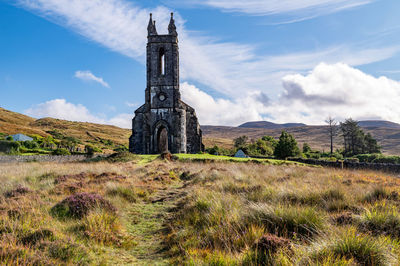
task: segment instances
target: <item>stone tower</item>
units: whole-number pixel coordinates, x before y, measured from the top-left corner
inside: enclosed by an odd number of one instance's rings
[[[132,125],[132,134],[129,147],[130,152],[141,154],[150,154],[161,153],[167,151],[174,153],[196,153],[205,149],[202,143],[202,133],[194,109],[181,101],[179,86],[179,60],[178,37],[175,24],[172,13],[167,35],[158,35],[151,13],[148,28],[147,59],[147,87],[145,91],[145,104],[136,110]]]

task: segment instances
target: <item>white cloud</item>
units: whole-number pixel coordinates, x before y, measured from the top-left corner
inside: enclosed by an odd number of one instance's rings
[[[332,64],[321,63],[306,75],[289,75],[283,78],[284,93],[281,98],[279,103],[276,103],[266,111],[275,116],[277,121],[300,121],[312,124],[320,124],[327,116],[332,115],[340,119],[351,117],[355,119],[380,119],[400,122],[400,82],[383,77],[376,78],[359,70],[342,63]]]
[[[134,102],[135,103],[129,102],[125,102],[125,105],[129,107],[130,108],[136,108],[140,106],[141,104]]]
[[[133,114],[129,114],[124,113],[120,114],[116,115],[118,116],[113,117],[106,122],[106,124],[114,125],[119,127],[124,128],[131,129],[132,127],[132,122]]]
[[[298,73],[304,74],[322,61],[331,64],[342,62],[351,66],[367,64],[390,58],[400,50],[399,46],[373,48],[363,45],[340,45],[323,49],[280,55],[268,55],[258,53],[255,44],[240,44],[223,42],[188,31],[185,27],[184,20],[177,13],[175,15],[179,33],[181,58],[181,81],[193,81],[220,92],[225,98],[215,99],[187,83],[182,86],[182,94],[187,102],[195,107],[202,124],[213,124],[236,125],[247,120],[258,120],[266,115],[273,116],[275,121],[322,123],[325,117],[317,117],[309,107],[295,100],[289,112],[287,106],[276,101],[278,94],[283,92],[281,80],[285,77]],[[158,33],[167,31],[170,10],[164,7],[149,9],[139,8],[131,2],[123,0],[18,0],[19,4],[35,13],[72,30],[112,50],[144,63],[146,42],[148,15],[151,11],[157,22]],[[268,12],[290,12],[296,10],[313,10],[324,7],[344,8],[346,4],[363,4],[371,1],[334,0],[280,1],[274,0],[275,9]],[[265,99],[265,94],[274,101],[265,104],[259,99]],[[352,106],[343,106],[343,111],[347,111]],[[250,6],[262,2],[253,0]],[[240,1],[233,0],[234,5]],[[267,108],[274,105],[273,109]]]
[[[216,99],[192,85],[185,82],[181,84],[181,94],[184,101],[195,109],[200,123],[204,125],[236,125],[240,123],[262,119],[257,109],[261,104],[254,101],[253,97],[249,96],[233,100],[221,99],[223,98]]]
[[[267,0],[249,0],[245,1],[239,0],[169,0],[173,3],[188,6],[205,6],[220,9],[227,12],[236,12],[259,16],[283,14],[290,15],[296,17],[289,22],[295,22],[337,12],[359,6],[365,5],[376,0]]]
[[[377,119],[393,121],[400,123],[400,82],[383,77],[376,78],[350,66],[342,63],[331,64],[321,63],[306,75],[297,74],[285,76],[282,80],[284,91],[278,100],[272,101],[262,93],[243,93],[242,97],[237,97],[231,100],[221,99],[216,99],[192,85],[183,82],[181,86],[183,100],[194,107],[202,124],[225,125],[232,125],[236,126],[244,122],[250,121],[267,120],[278,123],[299,122],[310,124],[321,124],[329,116],[333,116],[340,121],[350,117],[358,120]]]
[[[105,87],[110,88],[109,84],[103,80],[103,78],[95,76],[91,71],[76,71],[74,76],[79,79],[83,80],[84,81],[92,81],[100,84]]]
[[[132,114],[120,114],[116,116],[109,119],[105,119],[100,116],[92,114],[84,105],[80,104],[75,104],[68,102],[64,99],[56,99],[35,105],[24,112],[26,114],[38,118],[50,117],[53,118],[67,120],[71,121],[86,122],[114,125],[124,128],[131,128],[131,124]]]

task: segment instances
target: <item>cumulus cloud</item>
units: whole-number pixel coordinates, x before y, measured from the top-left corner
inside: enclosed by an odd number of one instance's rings
[[[348,65],[341,63],[331,64],[321,63],[306,75],[297,74],[285,76],[282,80],[284,90],[281,96],[276,100],[264,99],[265,95],[261,93],[246,94],[229,100],[214,98],[210,95],[187,83],[181,85],[182,96],[184,101],[196,108],[201,123],[217,125],[232,125],[236,126],[247,121],[267,120],[278,123],[299,122],[310,124],[321,124],[329,116],[333,116],[340,121],[350,117],[357,120],[378,119],[400,122],[400,82],[383,77],[374,77]]]
[[[25,111],[24,113],[31,116],[39,118],[49,117],[59,119],[82,122],[89,122],[103,124],[115,125],[124,128],[131,128],[131,124],[132,114],[120,114],[116,116],[109,119],[105,119],[100,116],[92,114],[84,105],[80,104],[75,104],[68,102],[64,99],[55,99],[46,102],[35,105]]]
[[[357,119],[380,119],[400,122],[400,82],[389,79],[383,76],[377,78],[350,66],[342,63],[331,64],[321,63],[306,75],[302,75],[298,74],[285,76],[283,79],[284,92],[280,100],[280,104],[276,103],[274,107],[276,111],[274,114],[279,121],[284,117],[289,117],[295,121],[302,121],[314,124],[319,123],[329,115],[333,114],[340,119],[351,117]],[[283,108],[283,106],[290,106],[290,108]]]
[[[255,98],[250,95],[237,99],[231,100],[220,98],[215,99],[207,93],[184,81],[180,86],[182,98],[185,102],[195,108],[198,117],[201,124],[216,125],[237,125],[244,122],[257,120],[261,120],[262,118],[259,113],[259,108],[262,104],[254,100]]]
[[[90,81],[98,83],[105,87],[110,88],[109,84],[103,80],[103,78],[95,76],[91,71],[76,71],[74,76],[79,79],[80,79],[84,81]]]

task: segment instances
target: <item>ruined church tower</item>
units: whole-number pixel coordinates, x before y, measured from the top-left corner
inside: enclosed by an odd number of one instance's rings
[[[179,59],[178,36],[172,12],[167,35],[158,35],[155,24],[150,13],[150,20],[148,26],[147,61],[147,87],[145,91],[145,104],[136,110],[132,125],[132,135],[130,138],[129,150],[134,153],[141,154],[153,154],[168,151],[172,153],[196,153],[204,149],[202,142],[202,133],[194,109],[184,103],[181,99],[179,88]]]

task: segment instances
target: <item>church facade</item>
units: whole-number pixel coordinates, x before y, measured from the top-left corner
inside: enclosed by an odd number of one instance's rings
[[[130,138],[129,148],[130,152],[138,154],[151,154],[162,153],[168,151],[172,153],[197,153],[204,150],[202,142],[202,132],[194,109],[181,100],[179,85],[179,59],[178,36],[172,12],[167,35],[158,35],[151,13],[148,28],[147,59],[147,87],[145,91],[145,103],[135,111],[135,116],[132,121],[132,135]]]

